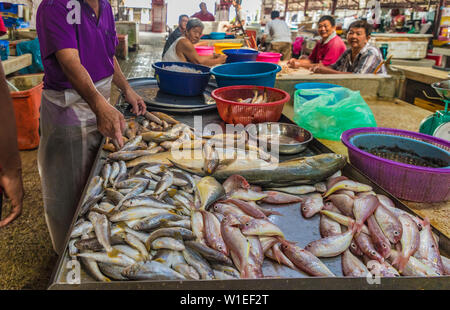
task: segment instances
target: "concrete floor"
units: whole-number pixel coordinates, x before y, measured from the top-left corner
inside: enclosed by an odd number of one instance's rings
[[[22,216],[6,227],[0,230],[0,289],[46,289],[58,258],[52,247],[43,212],[41,184],[37,168],[37,150],[21,151],[25,196]],[[119,60],[124,74],[128,78],[152,76],[151,63],[160,60],[166,34],[140,33],[141,46],[138,52],[129,52],[129,60]],[[117,88],[113,87],[111,95],[111,102],[115,103],[119,94]],[[3,217],[10,212],[10,205],[6,202],[3,208]]]

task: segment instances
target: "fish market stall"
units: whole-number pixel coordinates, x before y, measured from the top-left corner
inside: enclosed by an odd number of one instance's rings
[[[214,111],[204,113],[200,143],[193,142],[188,150],[200,150],[200,158],[181,159],[166,151],[174,147],[174,142],[194,134],[190,129],[196,126],[193,115],[148,113],[145,118],[130,121],[126,134],[129,139],[121,151],[108,141],[103,141],[66,241],[66,251],[60,258],[51,281],[50,289],[249,289],[318,289],[343,288],[426,289],[447,287],[449,278],[421,261],[409,252],[392,250],[390,257],[379,245],[400,242],[405,246],[409,235],[416,241],[421,227],[420,238],[426,238],[436,248],[436,236],[442,256],[449,254],[449,239],[426,222],[412,215],[407,207],[345,161],[344,157],[333,153],[316,139],[312,139],[301,154],[280,156],[280,165],[272,166],[274,158],[245,141],[243,149],[228,150],[233,154],[258,152],[259,157],[251,161],[232,156],[230,161],[223,153],[209,149],[211,141],[222,141],[226,137],[213,134],[203,126],[214,124],[223,127],[223,123]],[[380,281],[374,280],[365,265],[356,256],[368,255],[371,266],[383,274]],[[352,214],[339,191],[352,191],[356,203]],[[390,264],[400,264],[406,277],[400,277]],[[389,240],[381,237],[380,229],[384,230]],[[373,244],[369,236],[380,236]],[[252,169],[258,163],[267,168]],[[234,135],[231,139],[240,140],[241,135]],[[290,123],[284,116],[279,122]],[[375,243],[380,254],[372,249]],[[397,233],[403,227],[405,234]]]

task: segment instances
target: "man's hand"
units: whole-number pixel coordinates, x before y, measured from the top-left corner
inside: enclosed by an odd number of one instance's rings
[[[18,217],[19,217],[22,211],[22,207],[24,195],[24,192],[22,180],[22,174],[20,166],[19,168],[11,169],[11,171],[4,171],[4,170],[0,172],[0,185],[3,189],[5,194],[10,199],[13,208],[11,212],[7,217],[0,221],[0,228],[1,228],[7,225]]]
[[[323,64],[319,63],[320,64],[315,64],[311,66],[310,71],[314,72],[315,73],[321,73],[325,67]]]
[[[297,60],[295,58],[291,58],[287,63],[288,67],[293,68],[299,68],[299,65],[297,65]]]
[[[126,125],[123,114],[118,111],[117,109],[112,106],[103,98],[105,100],[100,104],[96,105],[96,109],[95,113],[97,118],[97,127],[100,132],[106,137],[113,139],[118,143],[119,147],[123,147],[123,138],[122,134],[126,127]]]
[[[143,99],[130,87],[124,93],[125,101],[131,104],[132,106],[132,113],[136,114],[137,115],[143,115],[146,111],[146,105]]]
[[[214,59],[217,59],[218,63],[225,63],[227,58],[227,55],[219,54],[214,54]]]

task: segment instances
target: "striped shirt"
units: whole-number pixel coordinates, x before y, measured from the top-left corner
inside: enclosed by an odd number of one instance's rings
[[[359,53],[356,57],[354,63],[352,60],[352,48],[347,49],[337,61],[336,63],[331,66],[332,69],[343,72],[351,72],[357,74],[368,74],[373,73],[379,64],[383,61],[383,57],[379,49],[376,47],[367,43],[366,45]],[[384,65],[378,70],[378,74],[385,74],[387,73],[386,69]]]

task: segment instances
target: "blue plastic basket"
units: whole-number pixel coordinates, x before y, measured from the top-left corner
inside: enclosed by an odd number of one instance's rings
[[[220,40],[225,39],[226,35],[226,33],[224,32],[211,32],[210,35],[209,35],[211,39],[216,40]]]
[[[171,94],[182,96],[196,96],[202,94],[208,84],[210,77],[210,68],[206,66],[196,64],[181,62],[158,62],[151,65],[155,70],[155,77],[158,83],[159,88],[164,92]],[[190,73],[180,72],[164,69],[162,67],[175,65],[192,68],[202,71],[202,73]]]
[[[225,49],[227,50],[223,50],[223,54],[227,55],[227,63],[239,62],[252,61],[256,61],[259,52],[251,49]]]
[[[237,85],[253,85],[270,87],[274,87],[275,83],[276,75],[282,69],[279,65],[271,63],[259,62],[242,62],[226,64],[212,68],[211,72],[215,77],[219,87],[223,87]]]
[[[0,40],[0,57],[2,61],[7,60],[9,56],[10,52],[9,47],[9,41],[5,40]]]

